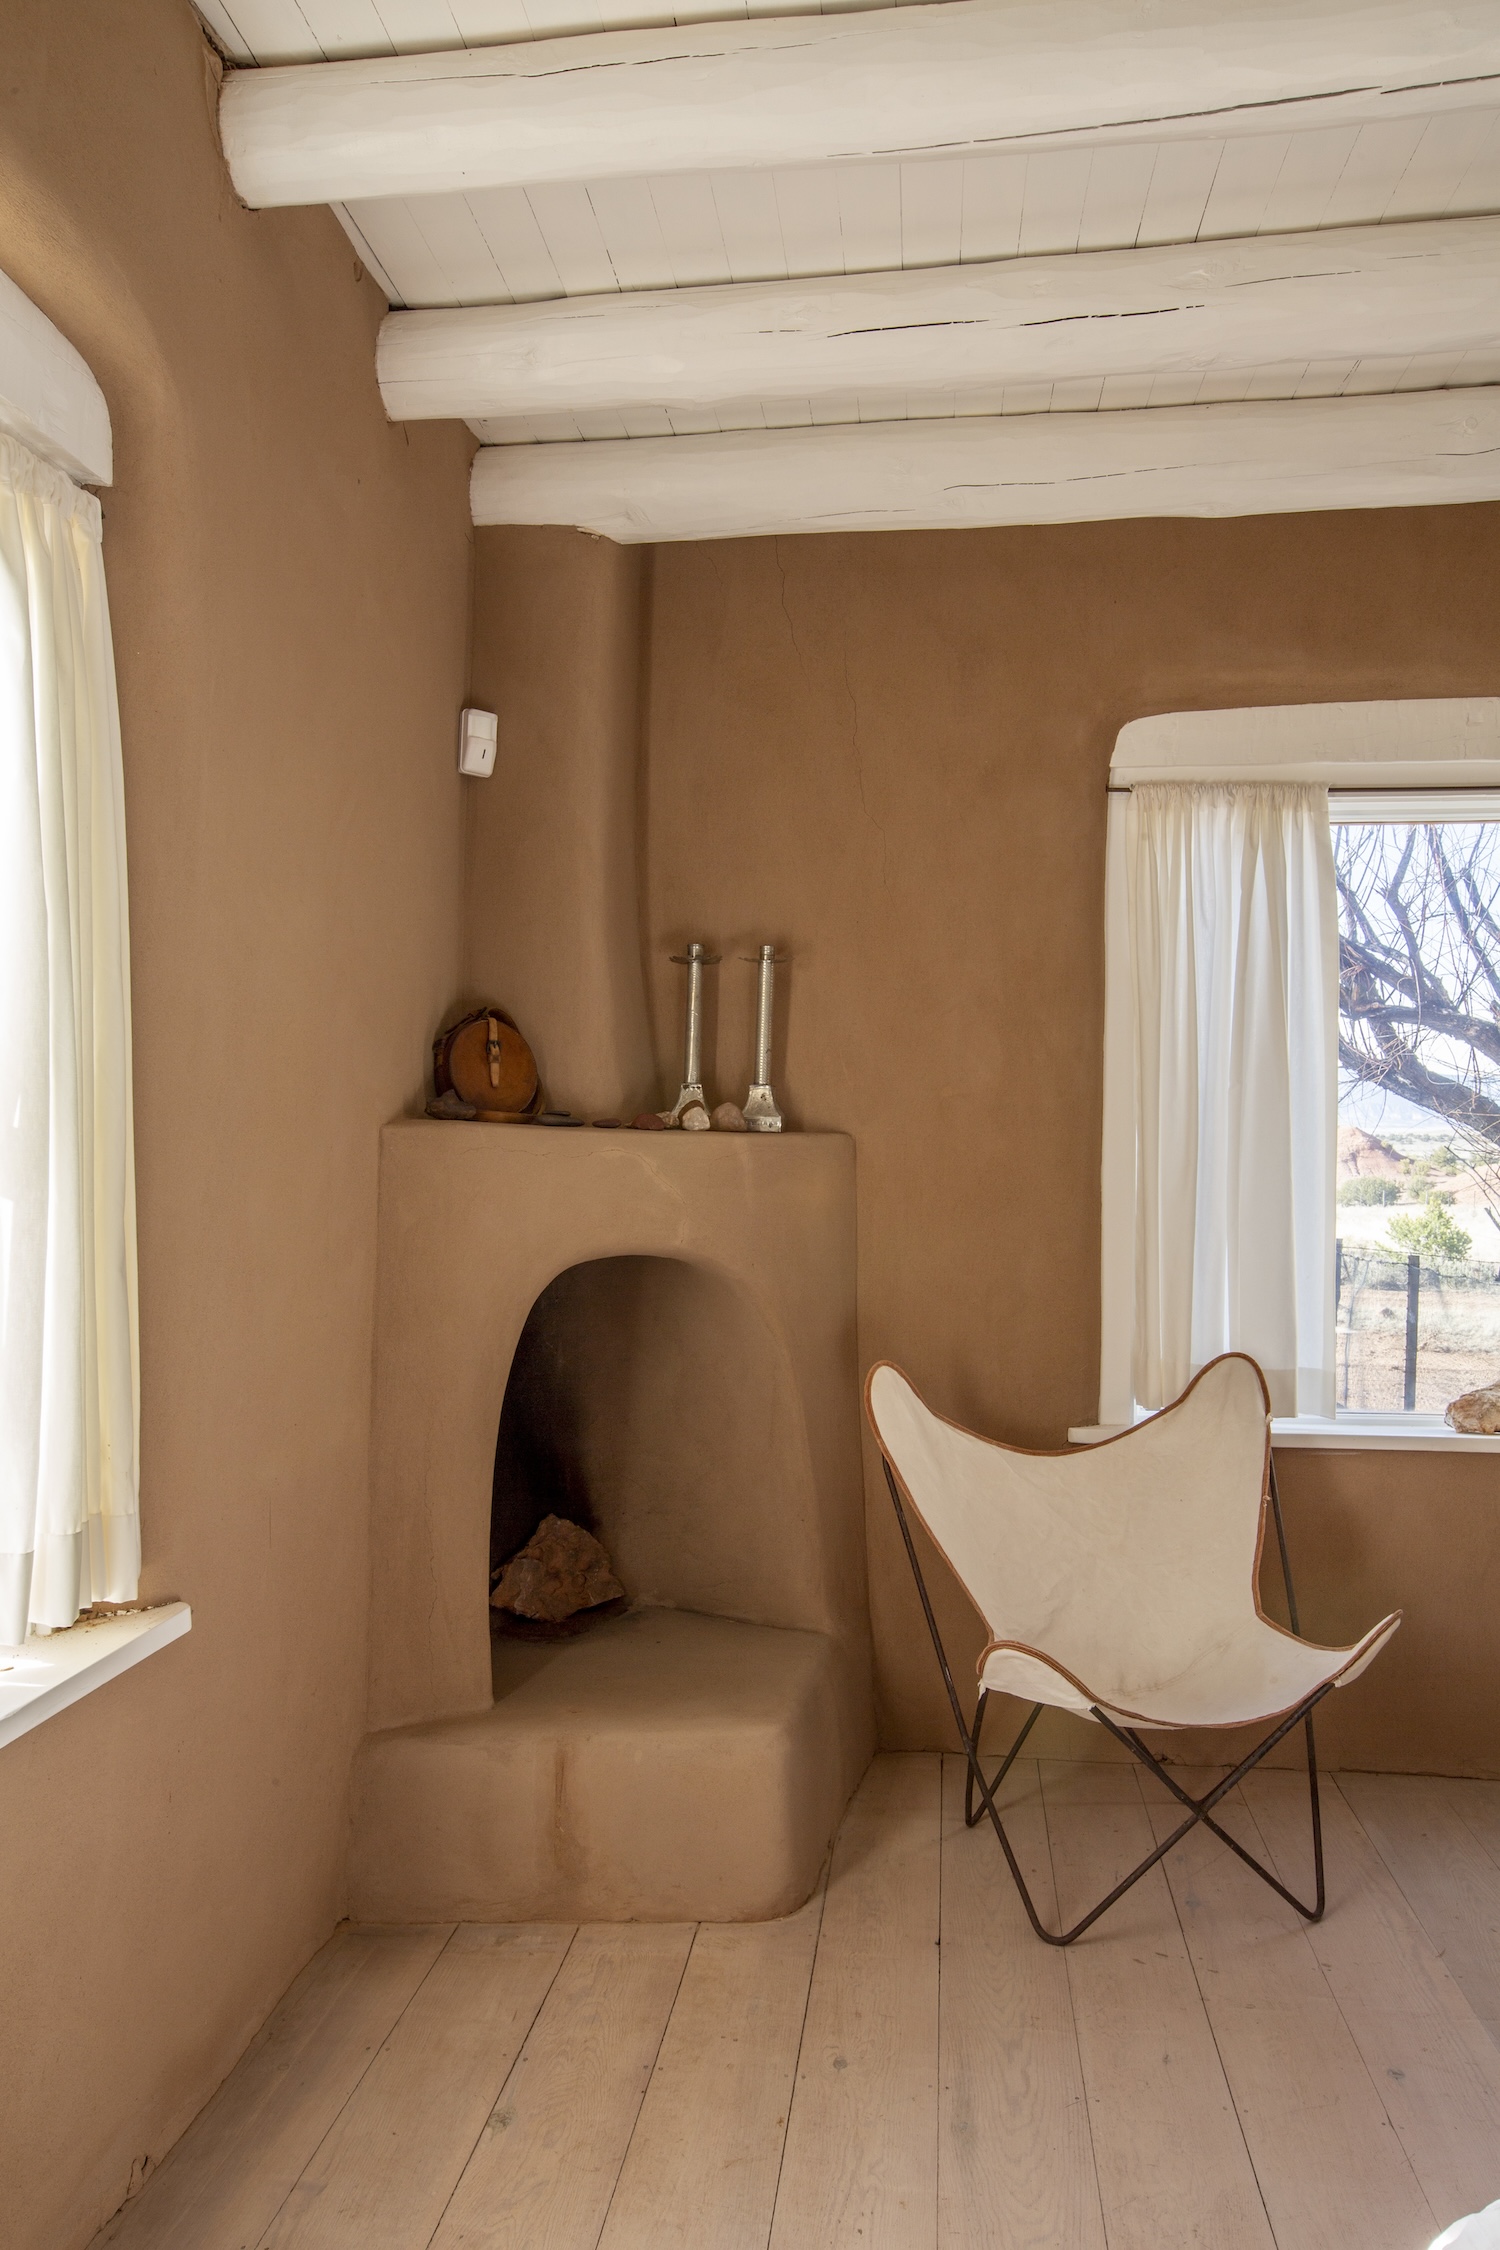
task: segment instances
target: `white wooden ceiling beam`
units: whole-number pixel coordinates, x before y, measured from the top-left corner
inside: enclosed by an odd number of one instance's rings
[[[505,438],[508,418],[640,407],[710,409],[753,398],[763,404],[857,393],[864,408],[982,386],[1142,373],[1218,375],[1277,364],[1419,352],[1452,354],[1500,346],[1500,218],[1483,217],[795,281],[712,286],[391,314],[380,331],[376,364],[385,405],[392,419],[467,418],[492,442]]]
[[[470,494],[475,524],[564,524],[630,543],[827,531],[970,527],[1162,516],[1226,516],[1500,500],[1500,390],[1499,386],[1457,391],[1144,410],[876,423],[678,438],[484,447],[475,458]]]
[[[1500,12],[1491,0],[940,0],[933,5],[608,32],[477,49],[230,72],[220,101],[222,143],[237,190],[252,207],[333,202],[674,172],[972,153],[1322,127],[1483,104],[1500,90]]]

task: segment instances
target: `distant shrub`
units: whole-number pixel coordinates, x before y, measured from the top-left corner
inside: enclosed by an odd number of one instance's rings
[[[1340,1205],[1359,1206],[1387,1206],[1397,1204],[1401,1199],[1400,1183],[1392,1179],[1369,1176],[1357,1176],[1342,1183],[1338,1189],[1337,1200]]]
[[[1390,1238],[1399,1251],[1442,1261],[1462,1261],[1470,1255],[1473,1238],[1458,1226],[1436,1195],[1430,1197],[1420,1214],[1400,1214],[1389,1222]]]

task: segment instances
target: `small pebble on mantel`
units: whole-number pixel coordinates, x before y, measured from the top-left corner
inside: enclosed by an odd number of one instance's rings
[[[426,1103],[426,1114],[434,1118],[463,1121],[476,1119],[478,1113],[475,1105],[466,1101],[450,1088]]]
[[[743,1111],[737,1104],[727,1101],[716,1106],[710,1115],[705,1106],[695,1103],[689,1105],[680,1118],[667,1111],[657,1113],[643,1112],[631,1119],[631,1129],[653,1131],[681,1129],[700,1132],[711,1128],[718,1131],[745,1132],[749,1130]],[[619,1120],[599,1119],[594,1121],[597,1127],[606,1127],[619,1124]]]

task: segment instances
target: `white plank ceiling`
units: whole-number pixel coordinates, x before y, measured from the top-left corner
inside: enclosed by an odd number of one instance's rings
[[[199,9],[232,61],[263,64],[378,57],[411,52],[439,52],[611,29],[778,16],[845,13],[838,5],[789,5],[783,0],[706,0],[704,5],[653,9],[632,0],[490,0],[352,0],[199,0]],[[856,0],[861,11],[870,0]]]
[[[1500,213],[1500,98],[1463,109],[1323,129],[958,158],[671,175],[361,201],[334,210],[394,308],[500,305],[555,298],[879,271]],[[471,427],[491,444],[650,438],[821,424],[1106,410],[1427,390],[1500,384],[1500,306],[1493,342],[1478,349],[1287,360],[1213,375],[1146,373],[924,392],[912,399],[850,395],[671,409],[652,405],[476,420]],[[640,0],[197,0],[212,35],[237,65],[335,61],[711,19],[837,11],[756,0],[653,11]]]

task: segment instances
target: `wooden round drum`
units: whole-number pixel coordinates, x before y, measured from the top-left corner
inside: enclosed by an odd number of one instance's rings
[[[479,1008],[440,1034],[434,1043],[434,1086],[438,1096],[451,1089],[463,1100],[473,1104],[481,1120],[503,1122],[523,1122],[534,1116],[542,1105],[542,1088],[534,1056],[510,1017],[494,1005]]]

